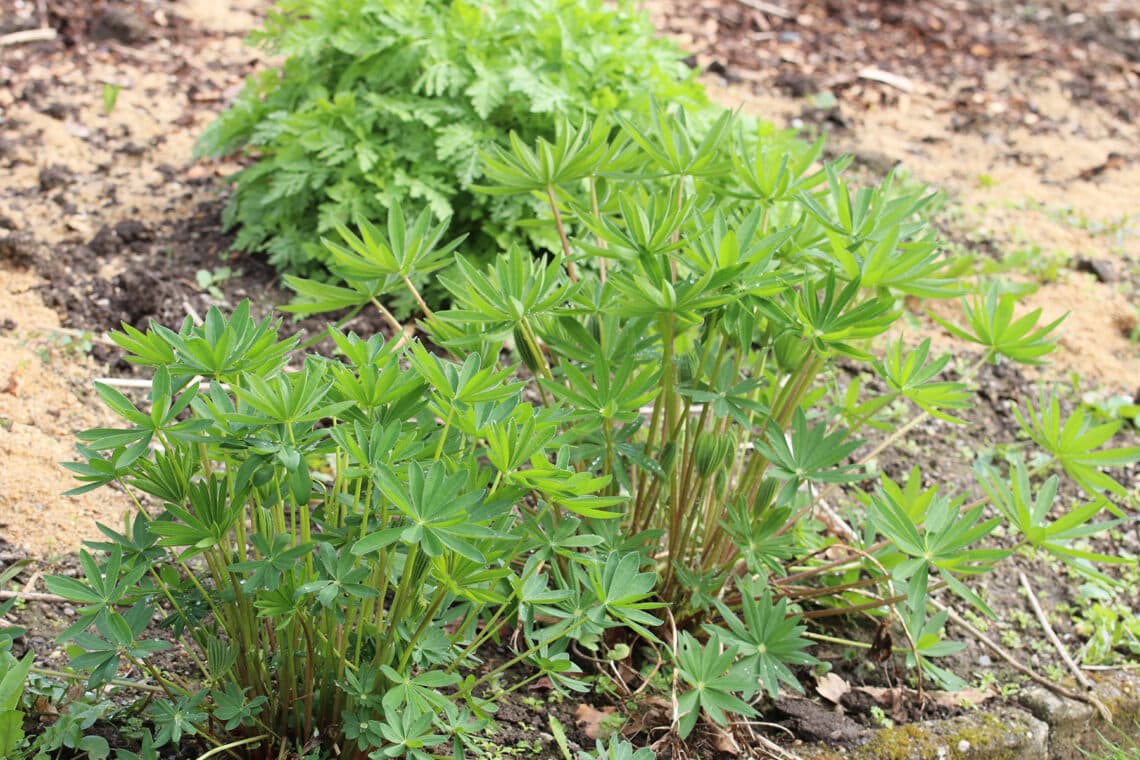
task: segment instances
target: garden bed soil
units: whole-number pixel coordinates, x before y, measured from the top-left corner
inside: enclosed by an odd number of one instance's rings
[[[661,30],[690,50],[715,98],[786,126],[829,132],[829,151],[853,153],[859,172],[871,179],[898,165],[915,181],[943,187],[952,199],[937,219],[947,243],[1001,265],[1012,257],[1010,277],[1042,279],[1024,306],[1042,309],[1046,320],[1070,312],[1053,365],[1030,373],[1003,366],[984,369],[965,427],[933,421],[919,428],[905,449],[883,457],[878,466],[897,479],[917,463],[929,482],[969,488],[973,454],[1016,439],[1012,406],[1036,396],[1037,382],[1079,379],[1081,391],[1130,396],[1140,393],[1140,354],[1135,339],[1140,289],[1140,123],[1140,10],[1127,1],[1066,2],[841,0],[652,0],[646,5]],[[75,566],[71,553],[82,539],[98,537],[94,523],[119,524],[130,503],[110,488],[75,498],[59,495],[74,484],[59,462],[69,459],[75,431],[109,422],[90,387],[93,377],[134,373],[104,336],[122,322],[143,328],[152,318],[170,326],[250,297],[261,314],[288,299],[262,258],[231,253],[219,219],[233,162],[192,162],[192,142],[252,72],[270,62],[266,54],[240,43],[267,8],[264,2],[208,0],[108,2],[0,0],[0,36],[43,26],[57,32],[54,40],[0,46],[0,298],[0,530],[7,562],[26,555],[36,560],[17,581],[34,592],[41,574]],[[949,716],[962,708],[904,699],[903,692],[858,692],[846,702],[849,735],[833,736],[838,718],[825,699],[781,699],[766,717],[805,739],[855,742],[871,728],[874,705],[899,722]],[[1026,626],[1017,572],[1025,572],[1048,610],[1074,601],[1079,581],[1038,560],[1021,558],[983,580],[985,596],[1001,617],[989,630],[1025,639],[1015,654],[1042,672],[1060,662],[1051,647],[1029,646],[1042,632]],[[608,699],[590,696],[555,709],[544,692],[508,704],[503,742],[538,742],[550,751],[548,712],[568,728],[575,743],[587,747]],[[70,616],[54,602],[31,602],[13,616],[31,627],[28,639],[46,663],[59,665],[64,654],[49,638]],[[906,684],[907,674],[849,657],[849,649],[818,650],[848,685],[891,688]],[[951,664],[968,681],[992,671],[1000,685],[1019,678],[973,642]],[[917,312],[907,328],[913,338],[931,335],[940,349],[969,350]],[[643,738],[658,739],[667,708],[648,701],[633,724]],[[733,756],[743,749],[711,732],[694,751],[700,757]],[[1140,527],[1132,523],[1102,550],[1140,554]],[[1054,616],[1059,635],[1074,650],[1082,643],[1064,616]],[[233,272],[204,288],[198,273],[218,274],[222,266]],[[315,320],[286,326],[309,335],[322,330]],[[1116,474],[1135,492],[1140,478],[1133,469]],[[362,319],[352,328],[374,333],[380,324]],[[959,307],[947,301],[934,309],[953,316]],[[104,98],[120,87],[112,109]]]

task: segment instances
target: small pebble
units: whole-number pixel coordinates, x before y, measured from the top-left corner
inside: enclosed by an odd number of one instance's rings
[[[957,743],[957,749],[959,753],[963,753],[967,752],[970,748],[970,741],[963,739]]]
[[[982,667],[987,667],[991,665],[993,661],[991,657],[983,654],[977,658],[977,664]]]
[[[63,614],[68,617],[74,617],[76,613],[72,607],[68,606],[64,606],[62,610]]]

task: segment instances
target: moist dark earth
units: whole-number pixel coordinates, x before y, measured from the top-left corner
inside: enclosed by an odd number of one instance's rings
[[[0,47],[0,168],[7,176],[0,190],[0,273],[32,271],[43,303],[58,312],[62,327],[98,336],[124,323],[144,329],[151,319],[169,326],[250,297],[261,314],[289,299],[263,257],[230,251],[232,237],[221,225],[228,176],[240,162],[193,163],[189,149],[195,137],[267,56],[236,44],[266,9],[264,3],[48,0],[41,3],[0,0],[0,35],[43,28],[55,30],[55,39]],[[961,0],[782,0],[773,4],[728,0],[654,1],[647,5],[661,32],[677,38],[712,83],[770,113],[782,125],[830,133],[834,152],[854,151],[861,173],[879,176],[901,159],[873,145],[878,116],[907,108],[918,84],[944,134],[912,136],[932,150],[958,139],[994,145],[998,170],[1025,171],[1079,201],[1081,189],[1136,191],[1129,183],[1140,155],[1135,119],[1140,110],[1140,7],[1128,1],[1083,3]],[[953,491],[975,489],[969,467],[975,453],[1018,443],[1012,407],[1036,396],[1039,378],[1001,364],[984,368],[964,426],[932,421],[918,427],[904,448],[881,456],[877,466],[897,481],[917,464],[927,480]],[[946,717],[960,709],[899,692],[885,702],[855,690],[844,697],[845,718],[819,700],[786,697],[766,707],[763,719],[784,727],[763,732],[771,738],[852,744],[876,724],[872,706],[896,722]],[[500,715],[502,746],[532,746],[554,758],[549,717],[564,726],[574,746],[592,747],[598,710],[624,702],[602,694],[560,700],[541,688],[508,699]],[[1092,252],[1068,257],[1062,265],[1135,310],[1140,290],[1139,212],[1104,239],[1085,240]],[[1028,575],[1047,609],[1077,602],[1078,577],[1056,582],[1056,566],[1021,556],[981,582],[984,596],[1002,617],[989,630],[1018,632],[1011,612],[1027,610],[1016,573]],[[29,602],[7,619],[30,629],[16,650],[31,646],[52,665],[62,664],[53,634],[67,625],[70,610],[51,602]],[[852,686],[913,687],[913,677],[894,660],[881,667],[836,646],[814,651]],[[1053,142],[1058,153],[1077,138],[1111,145],[1059,183],[1049,173],[1050,155],[1016,147],[1011,135],[1023,133]],[[1000,260],[1014,235],[1000,221],[981,229],[954,217],[937,220],[947,242]],[[1116,372],[1073,352],[1064,367],[1101,380],[1113,393],[1140,394],[1135,352],[1125,340]],[[950,664],[968,682],[989,669],[1001,684],[1016,679],[992,655],[951,624],[950,633],[969,644]],[[661,738],[668,706],[640,696],[621,706],[631,714],[626,729],[643,743]],[[1066,107],[1097,114],[1098,133],[1038,105],[1032,93],[1043,78],[1055,78]],[[93,375],[129,375],[135,371],[111,344],[92,342]],[[40,573],[76,572],[74,555],[47,561],[36,554],[14,583],[32,587]],[[1096,550],[1134,555],[1140,554],[1140,525],[1134,517]],[[873,621],[852,620],[822,628],[833,635],[870,641],[876,631]],[[689,749],[697,757],[733,757],[731,749],[708,734]],[[17,336],[32,326],[0,304],[0,334]],[[1060,662],[1048,646],[1017,653],[1040,671]],[[1105,337],[1136,328],[1105,310],[1098,328]],[[8,564],[30,553],[13,532],[0,554]],[[318,335],[326,320],[286,321],[285,331]],[[1081,643],[1065,615],[1056,615],[1054,627],[1071,648]],[[362,333],[382,331],[380,319],[363,315],[348,326]],[[1136,495],[1140,473],[1135,467],[1114,474]],[[123,86],[110,114],[102,106],[107,84]],[[204,288],[199,277],[223,267],[234,272]],[[1140,596],[1134,588],[1125,601],[1140,610]],[[1136,443],[1136,431],[1128,428],[1120,445]],[[934,181],[951,174],[927,166]]]

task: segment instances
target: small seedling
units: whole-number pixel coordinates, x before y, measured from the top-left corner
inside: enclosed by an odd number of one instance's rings
[[[109,116],[113,111],[117,102],[118,97],[123,86],[116,83],[104,82],[102,89],[102,100],[104,113]]]
[[[227,266],[221,266],[212,271],[203,269],[197,271],[196,278],[198,286],[216,301],[225,301],[225,295],[221,288],[222,284],[233,277],[241,275],[241,270],[234,270]]]

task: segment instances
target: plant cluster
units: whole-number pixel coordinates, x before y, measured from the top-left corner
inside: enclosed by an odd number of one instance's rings
[[[284,271],[309,275],[330,260],[317,238],[338,226],[383,218],[394,203],[422,203],[470,237],[467,253],[491,253],[507,242],[537,241],[541,246],[557,242],[519,229],[517,223],[533,216],[532,203],[525,197],[492,197],[472,192],[483,176],[480,150],[505,141],[512,130],[527,141],[552,133],[557,117],[587,113],[644,113],[650,95],[694,106],[708,102],[674,45],[655,37],[647,18],[630,2],[523,0],[489,3],[464,0],[322,2],[283,0],[252,40],[287,58],[282,68],[252,78],[234,104],[200,137],[198,154],[215,156],[241,152],[257,160],[237,175],[226,219],[239,227],[237,248],[267,251],[271,262]]]
[[[1019,409],[1018,419],[1036,453],[978,465],[978,490],[971,494],[924,486],[917,470],[898,483],[867,466],[926,420],[958,422],[975,372],[989,361],[1039,362],[1053,346],[1052,325],[1014,313],[1014,297],[985,286],[964,301],[966,325],[945,327],[982,350],[968,368],[932,354],[930,341],[881,340],[903,313],[903,299],[962,295],[919,214],[928,197],[894,187],[852,188],[842,176],[843,160],[817,167],[821,146],[790,143],[723,115],[711,125],[690,129],[684,111],[651,107],[647,127],[625,118],[559,124],[554,137],[489,148],[484,157],[488,195],[520,194],[547,204],[539,218],[560,242],[545,259],[515,245],[480,267],[426,210],[411,219],[396,202],[383,227],[364,221],[323,244],[342,285],[289,277],[298,314],[377,307],[393,325],[391,340],[332,331],[339,358],[308,355],[242,304],[229,318],[212,309],[201,326],[126,328],[113,339],[155,374],[146,406],[102,385],[98,394],[126,425],[82,433],[84,462],[72,466],[86,490],[114,483],[137,498],[136,516],[82,553],[83,577],[50,579],[49,589],[81,605],[68,637],[92,689],[108,683],[127,665],[160,692],[149,702],[159,745],[196,738],[215,750],[262,758],[286,749],[375,757],[477,756],[497,698],[544,676],[558,689],[586,689],[585,660],[621,662],[643,682],[616,687],[672,691],[674,733],[685,738],[703,721],[726,727],[782,688],[799,689],[816,618],[868,615],[880,630],[873,656],[901,653],[909,665],[947,685],[958,680],[935,662],[958,646],[944,637],[946,610],[931,607],[930,592],[944,587],[987,614],[968,581],[1018,549],[1044,551],[1090,577],[1113,558],[1090,553],[1079,542],[1118,521],[1097,518],[1124,490],[1103,468],[1140,460],[1138,449],[1104,449],[1115,430],[1077,411],[1066,417],[1050,394]],[[413,338],[385,305],[400,291],[420,307],[429,344]],[[188,677],[161,665],[169,637],[155,636],[154,625],[168,629],[198,672]],[[433,312],[414,283],[437,274],[453,305]],[[1089,501],[1057,509],[1058,473],[1077,483]],[[633,757],[632,746],[616,740],[598,756]],[[882,440],[868,452],[856,436],[869,430]],[[510,652],[491,663],[481,661],[492,643]],[[890,419],[901,403],[912,411],[904,424]],[[985,541],[1001,525],[1002,548]]]
[[[103,525],[106,540],[81,553],[82,576],[50,578],[49,589],[82,605],[65,635],[80,651],[71,666],[89,672],[88,689],[108,685],[125,666],[136,669],[162,690],[149,710],[158,728],[155,747],[197,737],[220,752],[249,748],[251,756],[276,756],[281,747],[338,747],[348,755],[431,757],[431,748],[450,742],[457,757],[495,709],[486,696],[502,673],[524,661],[532,672],[504,690],[509,692],[544,676],[562,688],[583,689],[567,651],[570,641],[598,640],[610,627],[656,627],[654,581],[636,553],[595,549],[603,542],[576,529],[581,516],[606,517],[620,500],[601,493],[609,479],[574,470],[550,437],[532,439],[521,453],[508,431],[553,429],[559,414],[524,402],[521,383],[473,354],[460,364],[438,358],[420,344],[335,334],[343,360],[308,357],[295,369],[285,369],[298,341],[277,339],[276,324],[252,319],[245,304],[227,318],[212,309],[200,327],[187,321],[177,333],[156,325],[145,333],[130,328],[115,337],[133,361],[156,368],[146,411],[104,384],[98,394],[128,425],[83,433],[86,462],[72,466],[86,490],[115,482],[138,500],[138,513],[121,532]],[[199,673],[191,679],[175,674],[157,659],[171,645],[152,631],[152,623],[172,632]],[[510,658],[476,674],[481,647],[509,635],[517,647]],[[564,541],[525,526],[555,524]]]
[[[326,244],[343,288],[290,277],[299,298],[289,309],[307,314],[377,304],[404,288],[424,307],[423,331],[460,361],[479,355],[485,363],[515,359],[535,398],[564,417],[550,432],[519,428],[520,441],[557,437],[574,468],[610,478],[602,493],[624,500],[619,521],[589,525],[610,544],[636,548],[660,577],[657,591],[679,629],[672,660],[684,689],[678,703],[678,728],[685,735],[701,713],[724,725],[726,712],[751,715],[748,698],[796,683],[789,665],[809,663],[800,615],[790,603],[815,606],[804,618],[877,610],[901,628],[908,661],[946,685],[960,682],[933,661],[959,649],[941,635],[947,614],[929,611],[928,592],[945,586],[985,613],[989,608],[965,582],[1020,548],[1040,549],[1089,576],[1100,575],[1093,563],[1116,561],[1073,545],[1115,522],[1094,519],[1126,493],[1103,469],[1140,460],[1140,449],[1104,449],[1118,425],[1097,425],[1079,409],[1065,419],[1054,394],[1018,409],[1017,420],[1038,452],[1029,462],[1019,450],[1001,465],[979,464],[976,493],[949,494],[937,486],[924,488],[918,471],[899,484],[882,475],[875,484],[865,466],[927,419],[955,423],[972,396],[970,380],[989,361],[1040,363],[1053,347],[1056,323],[1040,325],[1038,312],[1015,317],[1015,297],[994,284],[972,289],[950,276],[952,270],[919,216],[930,196],[896,189],[890,177],[878,188],[853,189],[842,177],[843,160],[814,169],[821,147],[787,144],[747,132],[727,113],[707,129],[690,130],[683,111],[652,108],[648,128],[628,119],[559,125],[555,138],[487,150],[485,193],[523,193],[547,202],[545,217],[561,242],[559,252],[543,261],[514,246],[483,269],[458,254],[451,271],[440,276],[453,306],[432,313],[412,285],[418,266],[436,272],[453,252],[425,215],[410,225],[397,207],[383,229],[366,223]],[[965,326],[943,323],[948,331],[982,349],[971,365],[947,377],[952,356],[933,357],[929,339],[910,346],[896,337],[877,358],[870,350],[902,315],[904,299],[964,295]],[[1089,500],[1056,516],[1057,470],[1082,487]],[[859,498],[845,505],[858,532],[830,505],[844,487]],[[900,401],[914,410],[909,421],[893,428],[885,418]],[[857,459],[860,433],[877,429],[884,440]],[[1000,550],[982,544],[1002,524],[1014,537]]]

